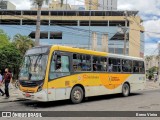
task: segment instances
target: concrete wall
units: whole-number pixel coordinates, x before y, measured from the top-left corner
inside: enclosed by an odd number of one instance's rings
[[[117,10],[117,0],[99,0],[98,2],[100,6],[99,5],[98,10]]]
[[[7,10],[16,10],[16,6],[10,2],[7,2]]]

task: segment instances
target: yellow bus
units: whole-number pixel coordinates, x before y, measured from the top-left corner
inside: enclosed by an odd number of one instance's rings
[[[86,97],[113,94],[117,93],[121,93],[125,96],[128,96],[131,92],[144,89],[146,80],[145,79],[145,73],[144,60],[141,58],[132,57],[120,55],[82,49],[63,46],[54,45],[52,46],[42,46],[33,48],[27,51],[20,71],[19,78],[19,82],[20,84],[19,88],[24,98],[37,101],[55,101],[60,100],[69,99],[76,104],[81,102]]]

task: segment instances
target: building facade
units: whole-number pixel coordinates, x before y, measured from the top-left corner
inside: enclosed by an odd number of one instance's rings
[[[12,3],[8,1],[0,1],[0,9],[3,10],[16,10],[16,6]]]
[[[71,10],[71,6],[67,3],[65,3],[61,4],[61,0],[52,0],[50,4],[49,2],[49,5],[46,7],[42,7],[42,10]],[[32,7],[31,10],[36,10],[39,8],[36,6],[34,7]]]
[[[85,0],[86,11],[87,10],[117,10],[117,0]]]
[[[146,70],[148,70],[153,67],[158,67],[159,66],[159,62],[160,56],[156,55],[152,55],[154,56],[145,56],[146,68]]]
[[[108,34],[108,50],[110,53],[123,54],[124,49],[124,33],[119,30],[121,28],[118,26],[124,27],[126,19],[124,16],[124,11],[84,11],[80,10],[74,11],[71,10],[67,11],[53,11],[45,10],[40,13],[42,14],[41,19],[41,30],[40,43],[41,45],[56,44],[83,48],[87,49],[91,49],[92,39],[92,33],[96,33],[97,45],[97,49],[95,50],[101,51],[103,43],[102,42],[102,37],[104,34]],[[26,10],[20,11],[22,10],[10,11],[0,10],[0,14],[1,18],[0,23],[0,29],[2,29],[9,34],[10,38],[13,38],[14,35],[20,33],[20,34],[29,36],[33,39],[35,39],[36,19],[37,11],[31,10]],[[143,34],[144,28],[140,25],[141,21],[141,17],[137,16],[138,11],[128,11],[127,24],[127,28],[126,26],[127,32],[126,31],[127,39],[127,55],[138,57],[143,57],[144,53],[144,32]]]

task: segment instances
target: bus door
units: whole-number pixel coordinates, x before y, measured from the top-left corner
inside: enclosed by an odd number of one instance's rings
[[[66,79],[68,79],[67,76],[70,75],[70,55],[69,53],[61,52],[56,52],[54,55],[54,59],[53,63],[54,62],[53,66],[54,72],[52,74],[52,79],[53,79],[55,88],[54,87],[55,91],[55,100],[67,99],[66,98],[66,96],[69,96],[65,94],[68,93],[67,90],[68,86],[69,88],[69,84],[68,81],[70,81]],[[53,98],[48,98],[51,99]]]

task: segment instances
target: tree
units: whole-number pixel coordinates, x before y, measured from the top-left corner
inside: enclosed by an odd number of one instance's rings
[[[151,79],[154,77],[154,73],[157,73],[158,71],[158,67],[154,67],[156,66],[153,67],[148,70],[148,78]]]
[[[12,44],[7,44],[9,45],[6,45],[1,48],[0,49],[0,57],[1,55],[0,60],[0,70],[1,70],[3,71],[6,67],[10,69],[14,74],[14,77],[17,77],[19,72],[19,68],[21,64],[23,56],[22,58],[22,56],[19,50]]]
[[[28,49],[32,48],[35,44],[33,40],[27,36],[24,36],[20,34],[16,34],[18,35],[15,35],[13,39],[13,43],[19,51],[20,51],[22,56],[25,54]]]
[[[4,46],[9,44],[9,38],[7,34],[2,30],[0,28],[0,48],[4,47]]]
[[[44,2],[47,4],[48,4],[49,0],[31,0],[33,4],[33,5],[37,5],[38,6],[37,17],[36,30],[35,41],[35,45],[38,46],[39,44],[40,35],[40,31],[41,17],[41,12],[42,6]]]
[[[39,44],[40,35],[40,31],[41,17],[41,11],[43,3],[44,3],[48,4],[49,2],[49,0],[31,0],[33,4],[33,5],[37,5],[38,6],[37,17],[36,29],[36,33],[35,37],[36,35],[35,40],[35,45],[38,46]],[[61,5],[62,5],[64,0],[61,0]]]

